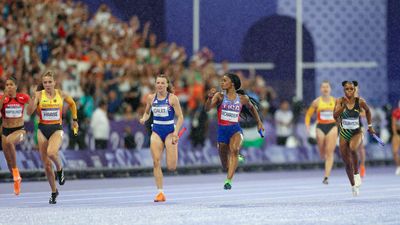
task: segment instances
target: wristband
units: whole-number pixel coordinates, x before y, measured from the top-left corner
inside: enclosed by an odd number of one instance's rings
[[[372,128],[372,124],[368,124],[369,129],[371,126]]]
[[[78,119],[76,118],[72,120],[75,122],[78,122]]]

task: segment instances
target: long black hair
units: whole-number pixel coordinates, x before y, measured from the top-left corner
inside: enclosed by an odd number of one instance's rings
[[[248,95],[247,95],[245,91],[241,89],[241,81],[238,75],[232,73],[228,73],[224,75],[226,76],[230,79],[233,84],[237,94],[244,95],[248,97],[249,97],[250,102],[253,104],[261,120],[260,111],[260,104],[257,100],[252,97]],[[240,117],[244,118],[242,119],[247,119],[249,116],[252,117],[254,116],[251,113],[251,112],[247,106],[243,105],[240,113]]]

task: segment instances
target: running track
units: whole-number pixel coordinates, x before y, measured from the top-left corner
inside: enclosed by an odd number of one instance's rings
[[[162,225],[195,224],[203,225],[220,224],[302,224],[372,224],[400,224],[400,177],[394,175],[394,167],[367,168],[367,176],[362,185],[359,197],[352,197],[351,189],[343,168],[334,170],[329,185],[322,185],[322,170],[259,172],[261,173],[237,173],[231,191],[222,190],[224,174],[193,175],[187,176],[169,176],[164,178],[164,189],[167,199],[166,203],[152,203],[156,191],[152,177],[140,177],[117,179],[67,180],[66,184],[59,188],[60,194],[56,205],[48,205],[50,193],[47,182],[23,182],[21,196],[12,195],[12,183],[0,183],[0,224],[10,225],[15,224],[55,224],[59,225],[70,224],[158,224]]]

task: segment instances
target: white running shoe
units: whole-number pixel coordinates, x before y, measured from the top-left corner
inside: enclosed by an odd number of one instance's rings
[[[354,174],[355,187],[356,186],[358,189],[360,187],[362,183],[360,174]]]
[[[359,188],[355,185],[353,186],[352,187],[352,191],[353,197],[357,197],[359,194]]]
[[[398,166],[395,173],[397,176],[400,176],[400,166]]]

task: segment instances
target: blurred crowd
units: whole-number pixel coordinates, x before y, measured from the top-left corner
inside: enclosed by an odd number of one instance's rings
[[[193,130],[204,136],[208,117],[202,109],[206,91],[212,87],[218,87],[220,76],[227,72],[236,72],[242,79],[242,87],[251,96],[260,102],[262,117],[276,122],[277,136],[293,136],[293,127],[302,112],[302,108],[290,101],[283,100],[279,103],[279,98],[273,88],[268,85],[264,76],[258,75],[255,70],[241,71],[229,71],[229,62],[225,61],[217,68],[213,61],[213,51],[205,47],[191,56],[187,56],[185,48],[175,43],[169,43],[158,40],[156,35],[151,30],[151,22],[141,22],[136,15],[127,22],[114,17],[107,5],[101,5],[94,15],[90,15],[87,4],[70,0],[61,1],[55,0],[0,0],[0,89],[4,88],[5,78],[10,75],[15,76],[19,82],[19,92],[32,94],[40,80],[40,75],[49,68],[57,72],[57,85],[76,99],[78,106],[80,125],[83,132],[96,129],[98,118],[91,118],[95,116],[109,120],[134,120],[142,115],[145,97],[153,91],[155,75],[162,73],[170,78],[175,93],[180,99],[185,116],[192,121]],[[196,133],[191,137],[199,137]]]

